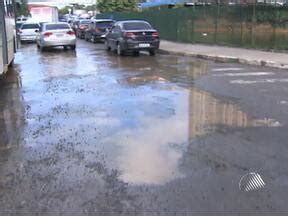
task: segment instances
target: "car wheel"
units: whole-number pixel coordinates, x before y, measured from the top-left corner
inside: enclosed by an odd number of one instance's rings
[[[118,56],[122,56],[124,53],[122,49],[121,50],[121,46],[119,42],[117,45],[117,54]]]
[[[155,56],[155,50],[149,50],[150,57],[151,56]]]
[[[94,35],[92,38],[92,42],[95,43],[97,42],[96,37]]]
[[[41,47],[40,45],[40,51],[42,52],[46,50],[46,48],[45,47]]]
[[[75,50],[76,49],[76,45],[72,45],[71,48],[73,50]]]
[[[68,47],[67,46],[63,46],[64,50],[68,50]]]
[[[111,47],[109,47],[108,42],[109,41],[105,40],[105,47],[107,51],[110,51],[111,49]]]
[[[135,56],[139,56],[140,52],[138,51],[134,51],[133,54]]]
[[[40,46],[37,42],[37,47],[39,50]]]

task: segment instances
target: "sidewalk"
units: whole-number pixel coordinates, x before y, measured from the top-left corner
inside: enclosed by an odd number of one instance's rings
[[[284,53],[270,52],[249,49],[239,48],[222,47],[222,46],[189,44],[173,42],[162,40],[161,39],[160,52],[168,54],[173,54],[189,56],[197,57],[211,60],[215,60],[225,62],[236,62],[254,65],[259,65],[279,68],[283,68],[288,69],[288,54]]]

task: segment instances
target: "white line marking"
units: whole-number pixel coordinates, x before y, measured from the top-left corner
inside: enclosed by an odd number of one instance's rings
[[[243,69],[241,68],[214,68],[216,69],[212,69],[212,71],[238,71]]]
[[[288,82],[288,79],[262,79],[260,80],[233,80],[229,82],[232,84],[250,84],[265,83],[275,83],[277,82],[284,83]]]
[[[273,75],[276,73],[268,72],[245,72],[241,73],[230,73],[218,74],[214,74],[213,76],[221,77],[230,76],[228,77],[243,76],[260,76],[269,75]]]

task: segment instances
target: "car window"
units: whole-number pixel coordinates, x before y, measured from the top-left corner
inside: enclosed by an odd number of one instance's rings
[[[91,23],[88,19],[87,21],[81,21],[80,24],[85,25],[87,25]]]
[[[115,26],[115,32],[117,33],[121,32],[121,30],[120,26],[116,25],[118,26]]]
[[[97,22],[96,25],[98,28],[111,28],[113,26],[114,22],[112,21],[104,21],[100,22]]]
[[[111,30],[112,33],[115,33],[116,26],[113,26]]]
[[[70,29],[69,25],[67,24],[50,24],[46,25],[46,30],[57,30],[66,29]]]
[[[150,30],[152,29],[151,25],[145,22],[128,22],[123,24],[123,28],[126,30]]]
[[[22,29],[35,29],[39,28],[39,25],[37,24],[23,24],[21,28]]]

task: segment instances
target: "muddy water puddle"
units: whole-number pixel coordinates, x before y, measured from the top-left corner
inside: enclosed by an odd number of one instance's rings
[[[193,87],[194,80],[208,73],[209,64],[182,57],[164,56],[159,55],[156,59],[144,55],[139,58],[128,57],[120,58],[113,55],[104,55],[87,48],[85,52],[90,52],[94,55],[86,55],[81,48],[75,53],[64,53],[61,59],[56,57],[60,53],[46,53],[42,55],[28,46],[17,55],[18,73],[12,73],[12,82],[1,89],[0,117],[1,137],[0,155],[5,155],[5,160],[1,160],[2,176],[6,183],[14,186],[16,200],[27,198],[45,203],[53,196],[60,196],[59,200],[67,200],[71,197],[88,192],[86,198],[107,193],[104,188],[110,177],[119,184],[130,183],[136,185],[161,185],[186,176],[185,172],[179,168],[179,162],[183,157],[183,151],[191,140],[211,134],[228,131],[227,129],[240,130],[252,127],[279,127],[282,123],[272,119],[256,119],[243,112],[237,103],[225,101],[206,92]],[[32,63],[26,56],[29,50]],[[6,148],[13,145],[8,154]],[[4,197],[9,198],[9,189]],[[66,194],[62,197],[56,191]],[[19,180],[20,184],[14,183],[15,179]],[[21,198],[16,197],[22,191]],[[29,194],[32,190],[36,194]],[[34,189],[32,184],[37,183]],[[34,67],[30,66],[34,62]]]

